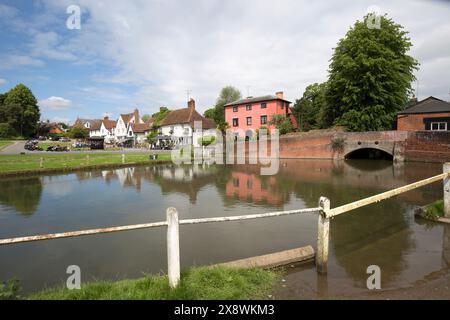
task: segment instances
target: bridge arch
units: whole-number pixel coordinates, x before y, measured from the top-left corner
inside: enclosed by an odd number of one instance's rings
[[[364,147],[356,148],[347,151],[344,156],[345,160],[352,159],[363,159],[384,160],[388,160],[392,161],[394,157],[393,152],[384,148],[380,148],[373,146],[367,147],[369,146],[362,146]]]

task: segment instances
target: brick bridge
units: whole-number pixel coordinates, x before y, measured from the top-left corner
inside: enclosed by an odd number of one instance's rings
[[[344,159],[350,156],[354,151],[365,149],[371,149],[380,150],[392,156],[394,161],[414,161],[443,162],[450,161],[450,131],[439,132],[435,131],[410,132],[406,131],[357,132],[345,132],[341,130],[316,130],[311,132],[289,134],[280,137],[280,157],[285,158],[335,159]]]

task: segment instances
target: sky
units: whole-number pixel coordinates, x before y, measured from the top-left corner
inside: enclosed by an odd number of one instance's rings
[[[157,112],[162,105],[173,109],[186,107],[188,97],[195,98],[197,111],[202,112],[213,105],[222,87],[232,85],[241,90],[243,96],[258,96],[283,91],[288,100],[295,101],[309,84],[326,81],[333,48],[355,22],[371,11],[385,13],[409,32],[413,47],[409,53],[420,62],[420,70],[415,74],[418,80],[413,86],[418,89],[417,95],[420,100],[431,95],[446,100],[450,100],[450,2],[435,0],[359,1],[341,0],[318,0],[314,1],[288,0],[267,1],[263,0],[191,0],[187,1],[161,0],[107,0],[0,0],[0,92],[5,92],[19,83],[27,85],[38,99],[43,119],[72,122],[77,118],[100,118],[107,115],[113,118],[138,108],[142,114]],[[67,12],[68,7],[74,5],[80,8],[80,28],[67,28],[67,21],[73,22],[73,11]]]

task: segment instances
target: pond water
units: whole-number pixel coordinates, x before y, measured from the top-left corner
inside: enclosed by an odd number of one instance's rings
[[[77,230],[160,221],[165,220],[165,208],[172,206],[177,207],[181,219],[251,214],[310,207],[316,207],[320,196],[329,197],[333,207],[375,194],[441,173],[443,166],[438,164],[408,163],[398,166],[386,161],[353,160],[336,162],[325,160],[282,160],[278,174],[273,176],[260,176],[258,167],[254,165],[200,166],[176,166],[171,164],[110,170],[85,171],[61,175],[49,175],[0,179],[0,238]],[[367,266],[376,264],[382,269],[382,288],[396,288],[408,285],[448,266],[450,255],[450,230],[446,226],[414,218],[413,211],[415,206],[430,203],[442,197],[442,183],[435,183],[380,203],[356,210],[333,219],[331,223],[329,271],[325,286],[316,276],[314,266],[309,264],[290,270],[291,285],[279,294],[286,298],[297,298],[366,290]],[[16,278],[21,280],[25,293],[65,283],[67,265],[77,265],[81,268],[82,280],[135,278],[147,273],[166,272],[166,228],[158,228],[91,236],[27,243],[0,247],[0,280]],[[316,246],[317,214],[304,214],[259,220],[180,226],[180,246],[182,267],[217,263],[309,245]]]

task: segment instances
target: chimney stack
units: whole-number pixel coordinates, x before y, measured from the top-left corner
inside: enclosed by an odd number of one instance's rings
[[[134,123],[140,123],[139,114],[139,110],[136,108],[134,111]]]
[[[278,91],[280,92],[276,92],[276,94],[277,98],[282,99],[284,99],[284,95],[283,91]]]
[[[195,108],[195,100],[191,98],[188,102],[188,108],[196,109]]]
[[[104,120],[109,120],[109,116],[104,116]]]

